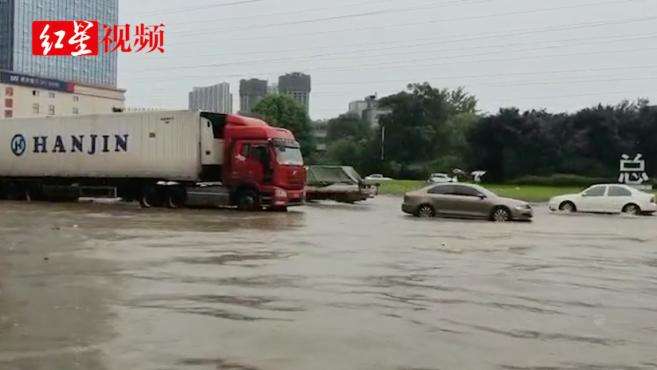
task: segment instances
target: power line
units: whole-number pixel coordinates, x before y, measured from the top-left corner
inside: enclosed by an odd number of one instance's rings
[[[416,38],[417,41],[432,40],[429,42],[423,43],[409,44],[403,41],[401,45],[387,48],[379,48],[379,50],[384,50],[396,48],[422,46],[434,44],[447,44],[495,38],[517,36],[523,36],[541,33],[566,31],[587,28],[594,28],[615,25],[621,25],[640,22],[657,20],[657,16],[651,16],[649,17],[631,18],[618,21],[603,22],[599,21],[537,28],[523,29],[517,29],[504,33],[487,33],[471,35],[452,35],[439,40],[434,37],[424,38]],[[307,50],[307,48],[296,48],[294,49],[288,49],[267,51],[233,52],[229,55],[246,55],[269,54],[277,54],[294,51]],[[387,41],[386,42],[370,43],[372,42],[351,44],[343,45],[346,47],[354,47],[366,45],[391,45],[395,43]],[[220,54],[196,54],[189,57],[191,58],[225,56],[225,52]],[[359,49],[355,51],[363,50]]]
[[[657,50],[657,48],[642,48],[640,49],[605,50],[600,51],[569,53],[546,56],[523,57],[515,58],[509,58],[495,59],[471,61],[463,61],[457,63],[469,63],[498,62],[503,62],[519,60],[524,60],[536,58],[555,57],[561,57],[583,55],[596,55],[608,53],[616,53],[637,52]],[[229,76],[213,76],[203,75],[201,76],[192,76],[192,78],[198,77],[206,80],[212,78],[227,77]],[[245,78],[250,76],[243,74],[235,74],[230,76],[233,78]],[[436,64],[423,65],[425,66],[432,67],[438,65],[446,65],[451,63],[440,63]],[[407,66],[416,69],[421,66],[416,64],[415,64]],[[381,65],[369,65],[370,68],[380,68]],[[358,69],[363,69],[365,66],[359,66]],[[395,68],[401,68],[405,66],[395,66]],[[271,73],[283,73],[279,71]],[[179,83],[179,81],[171,81],[174,82]],[[318,68],[313,71],[317,72]],[[631,66],[626,68],[631,69]]]
[[[511,100],[509,99],[518,100],[546,100],[567,99],[581,97],[595,96],[617,94],[636,94],[637,88],[632,90],[622,90],[603,92],[598,91],[596,92],[583,93],[573,94],[564,94],[548,96],[529,96],[510,98],[506,98],[503,100]]]
[[[563,57],[587,55],[595,55],[611,53],[640,52],[657,50],[657,47],[653,48],[636,48],[628,49],[602,50],[586,52],[567,53],[546,55],[529,56],[525,57],[489,59],[481,60],[473,60],[444,63],[416,64],[393,64],[389,63],[371,64],[364,64],[355,66],[351,66],[347,68],[341,68],[333,69],[321,68],[311,69],[311,71],[316,71],[329,70],[333,72],[349,71],[353,68],[356,68],[360,70],[370,68],[379,68],[383,67],[398,68],[410,67],[414,68],[443,66],[457,64],[481,63],[500,62],[504,62],[524,60],[532,60],[538,58],[546,58]],[[481,53],[479,54],[462,55],[457,58],[471,56],[483,56],[491,53]],[[405,61],[414,63],[424,61],[424,59],[410,59]],[[536,49],[526,49],[530,51]],[[520,51],[524,50],[516,50]]]
[[[165,70],[182,70],[220,67],[224,67],[234,65],[242,65],[266,63],[276,63],[303,60],[312,60],[318,58],[323,58],[322,61],[333,60],[350,60],[356,58],[363,58],[364,56],[344,56],[350,52],[332,52],[296,57],[292,57],[256,60],[252,59],[230,62],[206,64],[186,66],[177,66],[143,70],[137,71],[138,73],[149,72],[157,72]],[[624,36],[611,38],[606,36],[595,38],[574,38],[548,41],[545,43],[562,43],[576,41],[575,45],[583,43],[589,44],[595,41],[607,43],[614,42],[646,39],[650,39],[656,37],[657,33],[640,36]],[[351,52],[352,53],[360,53],[372,51],[397,49],[401,48],[423,46],[431,44],[435,44],[435,42],[384,48],[362,49]],[[429,49],[421,50],[413,53],[432,53],[469,50],[472,49],[479,49],[482,47],[478,46],[473,48]],[[483,48],[496,48],[498,49],[521,45],[536,45],[536,42],[521,42],[519,43],[511,43],[488,45]],[[382,54],[374,55],[365,55],[369,58],[385,58],[401,54],[407,56],[411,53],[408,51]],[[518,50],[519,51],[530,51],[572,46],[572,44],[563,44],[559,45],[549,46],[544,47]],[[511,52],[515,52],[515,50],[498,50],[496,51],[477,54],[474,56]],[[459,58],[459,55],[447,58],[450,59]],[[325,58],[332,56],[338,58]]]
[[[649,76],[645,76],[628,78],[602,78],[573,80],[573,79],[558,81],[551,80],[547,81],[532,81],[528,82],[522,81],[491,81],[478,83],[475,85],[497,88],[502,88],[528,86],[572,84],[604,83],[615,82],[648,81],[657,80],[657,75],[653,75]],[[342,96],[346,94],[345,90],[335,91],[328,91],[324,90],[312,92],[314,96]],[[171,95],[155,95],[154,97],[171,97]],[[461,86],[467,87],[468,84],[458,84]],[[657,67],[656,65],[651,67]]]
[[[238,0],[236,1],[226,2],[224,3],[210,4],[203,6],[198,6],[182,8],[164,10],[160,11],[150,12],[139,14],[142,16],[153,16],[171,14],[177,14],[197,11],[201,10],[205,10],[215,8],[227,7],[257,3],[265,1],[266,0]]]
[[[657,76],[640,76],[642,77],[630,78],[615,78],[599,79],[577,80],[551,81],[541,81],[519,82],[503,83],[505,82],[485,83],[480,83],[481,86],[504,88],[510,87],[533,86],[539,86],[567,84],[576,84],[599,83],[622,82],[638,81],[657,80]]]
[[[434,9],[447,7],[455,5],[469,5],[489,2],[492,0],[473,0],[469,1],[461,0],[456,1],[448,1],[445,3],[431,3],[431,5],[423,6],[398,8],[380,9],[356,13],[322,17],[309,19],[291,21],[275,23],[250,25],[242,27],[233,27],[221,29],[206,29],[202,31],[187,33],[179,33],[180,37],[205,35],[209,33],[220,33],[228,31],[232,32],[246,30],[263,29],[275,27],[314,23],[347,19],[360,18],[393,13],[396,14],[414,12],[422,10]],[[628,0],[610,0],[607,2],[620,2]]]
[[[315,68],[309,68],[310,72],[329,71],[335,72],[348,71],[355,69],[379,68],[383,67],[398,68],[410,67],[414,68],[442,66],[453,64],[482,63],[487,62],[501,62],[550,57],[558,57],[582,55],[593,55],[609,53],[647,51],[655,48],[639,48],[616,50],[600,50],[584,52],[568,53],[522,57],[508,58],[488,59],[484,60],[480,59],[469,61],[447,62],[424,64],[417,64],[413,62],[425,61],[425,58],[419,59],[405,59],[404,62],[410,62],[414,64],[393,64],[400,62],[396,61],[389,63],[380,63],[370,64],[350,65],[349,67]],[[448,57],[444,57],[437,60],[452,60],[467,57],[478,57],[510,52],[507,50],[502,50],[491,52],[465,54]],[[209,76],[207,74],[198,76],[190,75],[180,77],[193,78],[204,78],[249,77],[243,74],[237,74],[217,76]],[[512,52],[533,51],[543,49],[549,49],[556,48],[553,46],[516,50]],[[142,80],[151,80],[151,78],[139,78],[135,81]],[[637,37],[637,39],[655,37],[653,36]],[[273,71],[266,74],[280,73],[281,71]],[[161,78],[158,76],[152,76],[155,78]]]
[[[475,20],[516,15],[523,15],[562,10],[576,9],[586,7],[625,3],[632,0],[609,0],[590,3],[549,8],[537,9],[522,11],[517,11],[497,13],[485,15],[450,18],[436,19],[429,21],[423,22],[401,23],[389,25],[358,28],[352,28],[332,30],[310,33],[306,33],[302,35],[296,34],[290,34],[282,35],[283,37],[306,36],[335,33],[349,31],[385,29],[414,26],[435,24],[440,23],[445,23],[468,20]],[[281,38],[281,34],[276,36],[267,36],[244,38],[237,39],[231,38],[231,40],[238,41],[253,39]],[[215,37],[224,30],[219,29],[215,29],[207,32],[200,32],[194,35],[200,35],[211,34]],[[242,28],[250,30],[261,28],[254,24],[253,26]],[[321,21],[321,18],[313,20],[305,20],[308,21]],[[232,28],[225,31],[233,31],[237,29]],[[285,23],[280,23],[275,26],[285,25]],[[262,25],[265,26],[273,26],[271,25]]]
[[[213,18],[206,21],[211,22],[225,22],[235,20],[262,18],[273,17],[281,15],[292,16],[290,15],[309,13],[328,10],[332,10],[337,7],[333,5],[328,7],[323,7],[309,8],[296,10],[255,14],[251,14],[243,16],[235,16],[219,18]],[[399,0],[364,0],[366,1],[361,1],[343,4],[341,5],[346,6],[357,7],[362,5],[375,4],[379,5],[383,3],[388,3],[397,1]],[[190,24],[186,21],[182,22],[167,23],[167,26],[181,24]],[[196,20],[196,23],[204,21],[202,20]],[[486,0],[490,2],[495,0]],[[461,0],[459,1],[465,2],[465,0]]]
[[[489,74],[462,75],[438,76],[432,76],[424,79],[428,80],[462,79],[475,79],[497,77],[524,76],[574,73],[591,72],[606,72],[622,70],[635,70],[657,68],[657,64],[652,65],[630,66],[595,68],[582,68],[576,69],[554,70],[544,71],[522,72],[501,73]],[[382,80],[356,81],[338,82],[325,82],[321,83],[321,86],[329,86],[360,85],[365,85],[381,83],[407,83],[413,79],[405,78],[406,79]]]
[[[483,86],[493,88],[507,88],[512,87],[535,86],[542,86],[566,84],[570,85],[577,84],[602,83],[622,82],[643,81],[650,81],[657,80],[657,76],[641,76],[643,77],[631,78],[609,78],[599,79],[577,80],[551,81],[514,82],[489,82],[477,83],[476,86]],[[344,95],[345,91],[319,91],[312,94],[317,96],[336,95]],[[468,84],[459,84],[459,86],[468,87]]]

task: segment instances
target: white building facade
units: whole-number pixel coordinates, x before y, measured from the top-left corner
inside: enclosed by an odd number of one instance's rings
[[[190,110],[200,110],[228,114],[233,114],[233,98],[230,92],[230,84],[225,82],[216,85],[205,87],[194,87],[192,91],[189,94],[189,103],[188,105]]]
[[[122,110],[125,102],[125,91],[111,88],[95,87],[60,81],[35,77],[0,71],[0,119],[40,117],[70,115],[97,114],[110,113]]]

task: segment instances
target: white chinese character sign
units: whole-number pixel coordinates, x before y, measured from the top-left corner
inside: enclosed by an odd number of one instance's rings
[[[641,185],[649,180],[649,178],[646,172],[646,167],[645,160],[642,159],[642,154],[638,154],[632,159],[628,154],[623,154],[620,163],[620,170],[619,183],[630,185]]]
[[[148,25],[142,23],[133,26],[129,24],[113,25],[101,24],[96,20],[38,20],[32,22],[32,53],[36,56],[99,56],[101,41],[105,53],[116,52],[143,52],[148,53],[155,52],[164,53],[164,24]]]

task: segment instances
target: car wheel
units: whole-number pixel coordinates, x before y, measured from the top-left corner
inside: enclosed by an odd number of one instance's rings
[[[559,206],[559,210],[566,213],[573,213],[577,211],[576,207],[572,202],[566,201],[568,202],[564,202]]]
[[[633,215],[638,215],[642,212],[641,211],[640,207],[635,204],[628,204],[623,208],[622,212],[626,214]]]
[[[494,222],[499,222],[501,223],[509,221],[511,218],[510,212],[507,209],[500,207],[494,210],[491,217]]]
[[[423,205],[419,206],[416,212],[416,216],[422,218],[430,218],[435,217],[435,211],[433,207],[429,205]]]

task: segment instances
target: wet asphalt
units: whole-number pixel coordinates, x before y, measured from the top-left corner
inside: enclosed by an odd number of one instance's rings
[[[499,224],[445,219],[421,220],[401,214],[399,198],[381,197],[361,205],[317,204],[294,209],[287,213],[243,213],[227,210],[142,210],[133,204],[65,204],[0,202],[0,369],[39,370],[115,369],[264,370],[295,369],[435,370],[440,369],[657,369],[657,217],[632,217],[616,215],[554,215],[538,206],[534,223]]]

